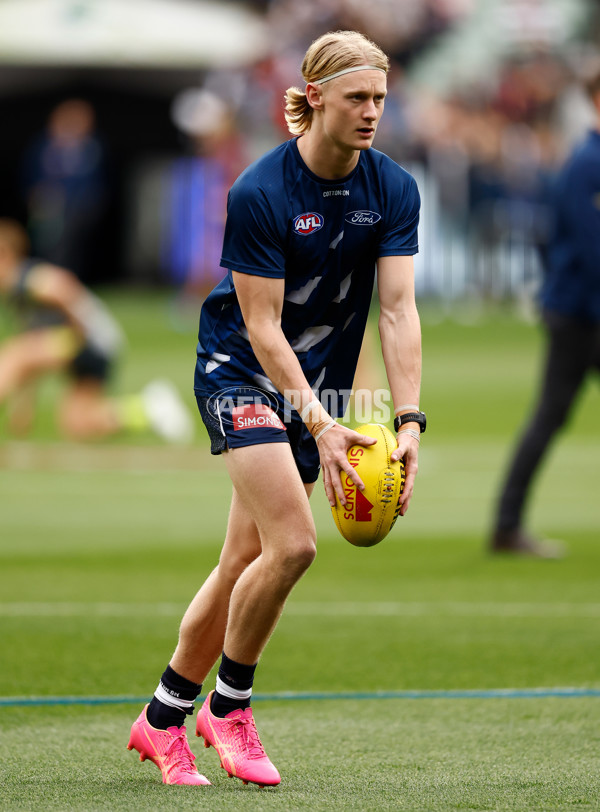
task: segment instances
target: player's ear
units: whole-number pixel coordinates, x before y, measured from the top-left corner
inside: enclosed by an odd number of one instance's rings
[[[306,94],[309,105],[316,110],[321,110],[323,106],[323,95],[321,87],[317,85],[313,85],[312,83],[308,83],[306,87]]]

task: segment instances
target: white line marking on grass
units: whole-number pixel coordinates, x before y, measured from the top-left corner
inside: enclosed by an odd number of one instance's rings
[[[286,606],[285,615],[299,617],[325,616],[330,617],[436,617],[442,615],[458,617],[541,618],[600,618],[600,603],[559,602],[555,603],[515,602],[368,602],[299,602],[292,601]],[[188,604],[180,603],[68,602],[1,602],[0,607],[0,617],[77,617],[81,616],[116,617],[171,617],[181,615]]]
[[[6,602],[0,604],[0,616],[7,617],[78,617],[82,616],[115,617],[147,616],[152,617],[163,616],[168,617],[180,615],[185,611],[186,604],[164,603],[133,603],[99,602]]]
[[[489,617],[541,617],[600,617],[600,603],[512,603],[490,602],[323,602],[312,603],[289,603],[285,613],[302,616],[358,616],[417,617],[446,615],[460,617],[482,616]]]

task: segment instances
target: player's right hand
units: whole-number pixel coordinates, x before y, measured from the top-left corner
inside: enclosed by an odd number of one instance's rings
[[[364,484],[351,464],[348,459],[348,450],[354,445],[370,446],[378,441],[374,438],[368,437],[344,426],[336,422],[330,429],[323,433],[317,442],[322,467],[324,487],[329,503],[333,507],[336,503],[336,494],[340,504],[346,506],[347,502],[342,483],[342,471],[360,490],[364,490]]]

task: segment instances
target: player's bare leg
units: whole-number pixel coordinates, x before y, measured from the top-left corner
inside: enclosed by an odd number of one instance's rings
[[[187,610],[181,623],[177,647],[170,663],[175,671],[193,682],[202,683],[224,648],[226,630],[235,637],[240,636],[237,630],[238,624],[242,629],[242,638],[245,620],[238,621],[235,606],[231,604],[232,591],[240,589],[240,595],[235,598],[243,603],[248,590],[247,580],[251,589],[255,578],[260,578],[265,559],[259,529],[251,511],[245,507],[234,481],[234,486],[225,540],[218,565],[209,576]],[[260,628],[254,635],[260,640],[249,650],[244,642],[247,659],[242,658],[241,662],[256,663],[277,621],[294,581],[285,590],[283,600],[278,599],[276,607],[261,607],[261,613],[266,610],[268,618],[261,621]],[[233,474],[237,479],[256,482],[257,476],[253,461],[244,462],[245,452],[254,449],[289,449],[285,443],[266,446],[253,446],[228,452],[225,456],[228,462],[237,454],[234,467],[241,463],[239,474]],[[306,497],[312,492],[314,484],[306,485],[300,484],[299,490],[292,497],[293,501],[306,505],[307,515],[302,521],[309,529],[311,542],[309,564],[314,556],[314,526]],[[278,516],[283,525],[283,533],[294,540],[298,534],[295,529],[296,507],[288,507]],[[282,481],[270,470],[267,490],[273,491],[273,483]],[[268,469],[264,451],[260,451],[260,468]],[[232,642],[231,658],[241,655],[236,643]],[[263,583],[258,580],[259,603],[265,599],[261,597]],[[291,474],[300,482],[293,459]],[[245,488],[251,492],[245,496],[253,501],[252,486]],[[252,568],[260,557],[257,570]],[[281,586],[277,584],[276,592],[281,592]],[[274,553],[269,549],[267,560]],[[267,547],[271,537],[267,534]]]
[[[0,352],[0,403],[7,399],[17,397],[28,389],[37,380],[47,374],[61,371],[69,365],[79,344],[69,329],[33,330],[8,340]],[[95,379],[74,382],[61,403],[59,420],[62,431],[68,436],[81,439],[110,435],[117,431],[120,426],[115,405],[105,394],[103,384]],[[32,415],[28,415],[24,430],[32,423]]]
[[[231,657],[249,656],[253,668],[277,621],[290,590],[315,556],[315,531],[307,499],[314,485],[303,486],[287,443],[260,446],[261,451],[256,455],[257,447],[237,449],[235,462],[230,466],[233,452],[226,454],[234,488],[226,538],[217,568],[210,575],[188,608],[182,621],[178,645],[157,692],[165,700],[178,703],[181,716],[191,708],[204,679],[223,650],[229,627],[242,627],[235,635],[243,640],[243,629],[250,631],[255,613],[260,626],[252,636],[252,646],[239,653],[234,642]],[[202,729],[199,721],[197,733],[205,736],[205,743],[216,746],[227,770],[245,780],[263,784],[279,784],[279,774],[265,754],[257,734],[250,708],[229,714],[227,719],[215,718],[210,711],[210,698],[203,709],[214,725],[228,727],[227,737],[242,744],[241,748],[229,748],[228,752],[235,754],[235,763],[229,763],[212,731]],[[244,609],[237,618],[232,602],[240,584],[243,588],[237,598]],[[165,695],[163,682],[170,691],[174,685],[178,697]],[[291,481],[290,489],[281,489],[280,482]],[[171,729],[174,735],[181,730],[179,721]],[[244,499],[239,495],[240,482],[245,493]],[[286,537],[291,540],[290,551],[286,550]],[[263,578],[268,593],[262,597]],[[259,504],[266,494],[269,505]],[[143,711],[141,724],[149,724]],[[271,570],[265,577],[263,567]],[[247,500],[254,507],[251,511],[247,506]],[[181,688],[190,690],[186,697]]]
[[[60,407],[59,418],[59,424],[62,431],[66,436],[77,439],[103,438],[114,434],[121,429],[121,422],[115,401],[107,396],[104,383],[95,379],[82,379],[73,383],[66,393]]]
[[[220,655],[223,649],[231,594],[237,580],[246,567],[261,554],[260,538],[255,522],[241,502],[234,487],[225,540],[218,565],[209,576],[189,606],[181,622],[178,644],[170,664],[176,672],[197,683],[202,683]]]
[[[133,726],[128,747],[138,749],[141,758],[151,758],[162,771],[164,783],[191,784],[204,785],[209,782],[195,767],[186,737],[184,722],[186,714],[192,712],[194,700],[200,691],[202,682],[222,652],[231,592],[241,572],[261,553],[260,540],[254,521],[243,507],[234,489],[226,536],[218,565],[209,576],[189,606],[181,622],[178,645],[150,705],[145,707]],[[149,741],[156,744],[154,754],[145,744]],[[168,772],[165,771],[165,757],[162,752],[168,756]],[[165,694],[165,689],[178,695]]]
[[[225,457],[230,476],[242,503],[256,524],[262,544],[261,554],[244,571],[238,579],[232,592],[224,648],[231,658],[244,663],[256,663],[275,626],[290,592],[312,562],[316,554],[316,532],[305,485],[301,481],[289,445],[282,443],[257,446],[250,446],[229,451]]]
[[[54,340],[53,331],[40,329],[19,335],[9,339],[5,342],[0,350],[0,403],[2,403],[19,390],[44,374],[62,369],[68,361],[63,348]]]
[[[313,487],[302,483],[287,443],[245,447],[228,452],[226,459],[230,475],[237,493],[247,513],[253,520],[261,540],[261,553],[240,574],[231,593],[222,659],[217,680],[217,690],[210,693],[198,715],[196,734],[204,738],[206,746],[214,746],[220,757],[222,766],[229,774],[260,785],[277,785],[280,781],[280,775],[265,753],[257,732],[250,704],[251,687],[256,664],[280,616],[289,593],[313,560],[316,552],[316,534],[307,499]]]
[[[34,422],[36,408],[37,390],[37,380],[30,380],[13,393],[7,402],[7,416],[8,420],[7,424],[9,432],[15,436],[26,436],[30,431]]]

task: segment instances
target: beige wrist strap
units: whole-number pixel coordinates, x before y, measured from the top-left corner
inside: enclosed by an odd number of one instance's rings
[[[335,422],[331,416],[322,405],[319,400],[315,399],[307,404],[299,413],[301,418],[314,438],[317,439],[327,430],[329,430]]]
[[[400,406],[395,409],[395,415],[398,416],[402,411],[419,412],[419,406],[412,404],[405,404]]]
[[[397,436],[401,434],[406,433],[413,437],[415,439],[420,443],[420,432],[414,429],[410,428],[405,428],[397,432]]]
[[[316,442],[328,431],[336,424],[335,420],[331,419],[330,422],[317,433],[313,435]]]

